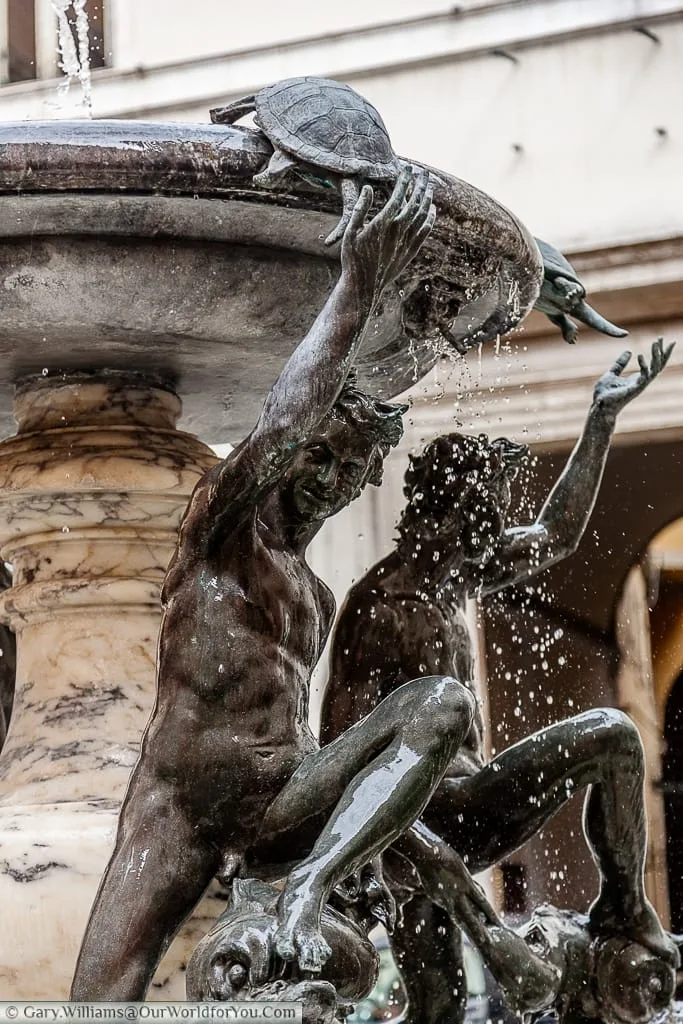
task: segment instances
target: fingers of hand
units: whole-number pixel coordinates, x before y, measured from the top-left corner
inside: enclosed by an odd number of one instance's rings
[[[654,377],[661,369],[663,364],[663,340],[660,336],[653,344],[651,350],[651,372]]]
[[[400,212],[396,218],[396,223],[405,223],[412,222],[418,215],[424,200],[429,192],[429,198],[427,206],[431,200],[431,191],[429,188],[429,175],[426,170],[420,169],[413,179],[412,190],[410,196],[406,201]]]
[[[354,235],[360,230],[371,207],[373,202],[374,195],[372,187],[368,185],[364,185],[354,206],[346,231],[347,234]]]
[[[431,200],[431,195],[429,199],[430,204],[427,211],[425,220],[419,230],[418,235],[420,239],[420,244],[431,232],[436,220],[436,209]]]
[[[611,366],[609,372],[615,375],[621,375],[624,369],[628,363],[631,357],[631,351],[624,351],[615,361]]]
[[[411,195],[410,204],[414,209],[419,210],[429,194],[429,203],[431,199],[432,190],[430,186],[430,178],[429,173],[426,169],[421,168],[414,183],[413,190]]]
[[[400,216],[396,219],[396,223],[400,224],[405,226],[406,233],[413,234],[421,230],[430,215],[432,210],[434,210],[431,189],[427,187],[422,194],[418,206],[414,205],[412,201],[413,195]]]
[[[407,266],[418,252],[425,240],[431,232],[435,222],[436,216],[436,210],[432,204],[424,221],[417,229],[410,241],[403,260],[402,261],[403,266]]]
[[[671,343],[664,349],[664,339],[660,336],[652,347],[652,351],[651,372],[653,376],[659,373],[667,364],[676,343]]]
[[[651,372],[643,355],[639,353],[638,358],[638,363],[640,370],[640,376],[646,380],[650,378]],[[656,367],[657,363],[656,357],[653,352],[652,365],[652,374],[654,375],[657,371]]]
[[[433,191],[430,187],[426,187],[416,214],[416,221],[424,222],[433,210],[435,209],[433,203]]]
[[[392,194],[386,205],[385,209],[386,213],[393,216],[399,214],[403,207],[408,188],[413,178],[413,173],[412,168],[408,165],[404,165],[398,177]]]
[[[662,356],[662,369],[668,362],[670,357],[675,346],[675,342],[671,342],[663,351]],[[660,339],[662,342],[663,344],[663,339]]]

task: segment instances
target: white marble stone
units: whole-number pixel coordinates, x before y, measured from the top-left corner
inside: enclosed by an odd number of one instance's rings
[[[3,904],[3,946],[0,967],[0,992],[3,998],[66,998],[81,938],[104,864],[113,846],[118,809],[102,799],[6,808],[0,814],[0,891]],[[183,929],[160,966],[151,987],[148,999],[185,998],[184,971],[188,956],[226,904],[215,884]]]
[[[113,845],[118,811],[154,699],[155,661],[160,612],[160,585],[175,543],[178,522],[195,481],[216,459],[208,447],[175,429],[180,400],[160,387],[132,386],[114,378],[106,382],[43,381],[19,394],[16,406],[19,434],[0,444],[0,555],[14,566],[14,586],[0,600],[0,611],[17,633],[17,689],[9,733],[0,757],[0,899],[4,925],[0,938],[0,995],[4,998],[65,998],[92,901]],[[153,984],[150,996],[184,998],[183,963],[224,903],[210,894],[170,949]]]

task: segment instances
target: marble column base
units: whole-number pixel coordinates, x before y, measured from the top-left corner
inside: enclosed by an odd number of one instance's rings
[[[66,998],[91,904],[113,847],[118,812],[154,700],[156,651],[160,614],[160,589],[187,499],[198,477],[216,461],[212,451],[195,439],[174,429],[181,403],[172,392],[134,375],[115,374],[98,379],[81,377],[29,382],[19,393],[16,405],[19,433],[0,444],[0,556],[14,566],[14,586],[0,598],[0,613],[17,633],[17,671],[15,701],[6,742],[0,755],[0,998],[35,999]],[[210,894],[166,955],[149,996],[184,998],[183,967],[193,948],[225,903]]]
[[[119,804],[93,801],[0,808],[0,901],[3,923],[2,958],[0,965],[0,998],[33,999],[67,999],[81,939],[104,866],[113,847]],[[226,905],[217,883],[213,886],[172,945],[157,972],[148,995],[148,1000],[185,999],[185,967],[191,952]]]

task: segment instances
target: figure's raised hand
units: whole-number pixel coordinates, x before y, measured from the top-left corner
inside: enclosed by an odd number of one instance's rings
[[[373,192],[370,186],[363,187],[343,238],[341,253],[342,274],[350,278],[359,290],[361,298],[372,306],[377,302],[384,288],[399,276],[415,256],[432,229],[436,214],[433,204],[428,172],[423,169],[416,173],[406,165],[398,177],[393,193],[383,208],[366,225],[365,220],[372,206]]]
[[[634,398],[644,390],[666,366],[674,346],[674,342],[664,348],[663,339],[659,338],[652,346],[650,365],[642,354],[638,356],[639,371],[623,377],[623,373],[632,355],[627,350],[618,357],[607,372],[597,382],[594,389],[594,404],[601,412],[614,417]]]

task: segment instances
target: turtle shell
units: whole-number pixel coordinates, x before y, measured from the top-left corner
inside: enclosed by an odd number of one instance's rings
[[[569,262],[560,251],[548,243],[540,239],[536,238],[535,240],[541,254],[543,262],[545,276],[551,279],[558,277],[565,277],[579,284],[580,282],[576,272]]]
[[[401,167],[391,145],[388,133],[380,114],[372,105],[347,85],[323,78],[301,77],[281,81],[262,90],[255,96],[256,122],[273,143],[299,160],[337,173],[345,177],[356,176],[377,180],[392,180]]]

